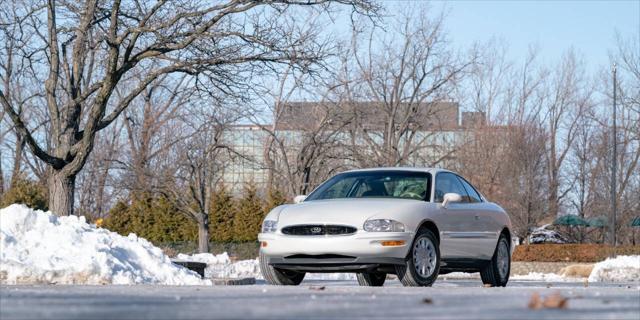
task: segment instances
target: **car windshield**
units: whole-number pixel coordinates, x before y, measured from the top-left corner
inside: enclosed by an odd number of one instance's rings
[[[396,171],[392,170],[386,171],[361,171],[344,173],[337,175],[330,179],[315,190],[307,197],[305,201],[345,198],[394,198],[411,199],[429,201],[429,187],[431,178],[430,174],[426,172],[410,171]]]

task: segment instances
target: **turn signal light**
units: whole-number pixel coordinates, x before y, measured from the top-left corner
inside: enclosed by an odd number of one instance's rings
[[[381,245],[384,246],[401,246],[405,244],[405,241],[401,240],[396,240],[392,241],[381,241]]]
[[[267,242],[266,241],[262,241],[261,243],[261,247],[267,247]]]

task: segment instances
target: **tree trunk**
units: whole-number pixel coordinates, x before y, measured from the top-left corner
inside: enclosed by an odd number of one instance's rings
[[[0,153],[0,196],[4,194],[4,174],[2,168],[2,161],[1,150]]]
[[[200,217],[198,220],[198,249],[199,253],[209,253],[209,219],[208,214],[204,213],[200,213]]]
[[[18,178],[20,178],[22,161],[23,157],[23,153],[25,142],[21,135],[16,135],[16,146],[13,166],[10,183],[10,187],[13,188],[17,182]]]
[[[49,203],[49,210],[59,216],[66,215],[72,215],[74,212],[74,202],[75,182],[76,174],[70,175],[60,171],[51,170],[48,179]]]

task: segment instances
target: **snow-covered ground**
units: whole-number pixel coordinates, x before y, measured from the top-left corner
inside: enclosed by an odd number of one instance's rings
[[[259,268],[259,263],[258,259],[243,260],[232,262],[226,252],[221,254],[216,255],[208,253],[203,253],[191,255],[181,254],[176,255],[176,259],[200,262],[208,264],[205,270],[205,278],[232,278],[253,277],[257,279],[263,279],[262,275]],[[305,280],[355,280],[355,274],[351,273],[310,273],[305,276]]]
[[[208,254],[210,253],[190,255],[180,254],[176,258],[183,260],[195,261],[207,263],[207,267],[205,273],[205,277],[223,278],[255,277],[257,279],[263,279],[259,269],[259,264],[258,259],[244,260],[232,262],[226,252],[218,255]],[[596,264],[591,274],[588,279],[589,282],[600,281],[640,281],[640,256],[621,256],[614,259],[609,259]],[[533,272],[526,275],[511,275],[510,279],[514,280],[533,281],[562,282],[579,282],[585,280],[585,278],[573,277],[552,273],[543,273]],[[308,280],[355,280],[355,275],[351,273],[308,273],[304,278]],[[451,279],[475,279],[480,278],[479,273],[469,273],[453,272],[455,273],[444,274],[439,277],[444,280]]]
[[[12,205],[0,210],[0,283],[5,284],[155,284],[178,285],[203,285],[210,284],[210,280],[203,280],[194,272],[173,264],[163,252],[146,240],[132,234],[127,237],[87,223],[84,217],[71,216],[59,217],[47,212],[30,209],[22,205]]]
[[[577,282],[585,280],[582,278],[566,277],[558,274],[552,273],[544,273],[532,272],[526,275],[511,275],[509,280],[530,281],[535,281],[558,282]]]

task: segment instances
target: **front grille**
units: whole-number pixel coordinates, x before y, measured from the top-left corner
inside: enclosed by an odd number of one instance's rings
[[[295,226],[290,226],[282,228],[282,233],[289,235],[298,235],[302,236],[313,235],[344,235],[356,233],[357,229],[349,226],[333,225],[297,225]]]
[[[314,259],[318,260],[333,259],[348,259],[352,260],[356,258],[352,256],[351,256],[335,254],[326,254],[316,255],[300,254],[296,254],[294,255],[286,256],[285,259]]]

